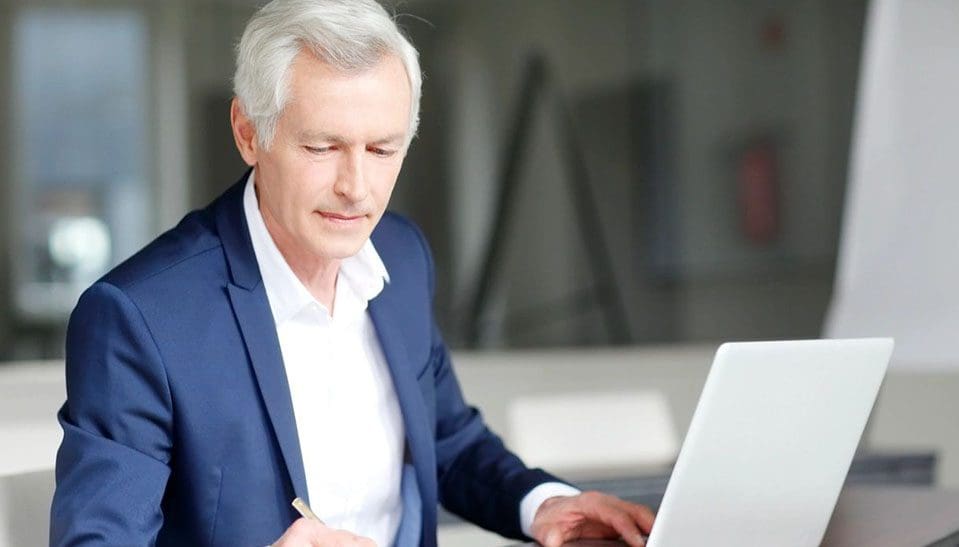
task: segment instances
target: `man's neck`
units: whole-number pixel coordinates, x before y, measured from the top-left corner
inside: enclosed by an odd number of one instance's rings
[[[264,212],[261,207],[261,212],[267,230],[284,259],[294,274],[320,304],[324,306],[331,315],[333,314],[335,291],[338,274],[342,260],[317,257],[307,252],[297,249],[296,245],[292,244],[284,230],[273,222],[272,217]]]
[[[303,257],[296,257],[280,248],[281,253],[293,272],[317,301],[325,307],[332,316],[333,312],[336,285],[341,260],[314,261],[298,259]]]

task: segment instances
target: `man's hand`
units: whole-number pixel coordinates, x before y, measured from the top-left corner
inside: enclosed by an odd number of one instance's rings
[[[627,502],[615,497],[597,492],[585,492],[576,496],[560,496],[547,499],[537,510],[531,529],[534,539],[546,547],[559,547],[566,542],[581,539],[612,539],[621,538],[631,547],[640,547],[645,545],[644,536],[648,535],[654,520],[654,513],[647,507]]]
[[[293,523],[286,531],[271,547],[376,547],[375,542],[369,538],[358,536],[344,530],[335,530],[324,525],[317,520],[301,518]]]

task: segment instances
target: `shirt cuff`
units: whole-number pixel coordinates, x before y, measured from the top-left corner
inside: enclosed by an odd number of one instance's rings
[[[543,502],[552,497],[559,496],[574,496],[580,494],[580,490],[566,484],[557,482],[547,482],[539,485],[532,489],[522,500],[520,504],[520,522],[522,531],[526,536],[532,537],[531,530],[534,519],[537,512]]]

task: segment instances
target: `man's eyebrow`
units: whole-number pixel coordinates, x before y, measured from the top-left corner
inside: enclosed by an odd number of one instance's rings
[[[298,134],[298,136],[301,141],[314,142],[333,142],[342,143],[348,141],[344,137],[332,133],[304,131]]]
[[[352,141],[342,136],[332,133],[304,131],[298,134],[300,141],[313,142],[351,143]],[[379,145],[394,144],[399,145],[405,142],[406,135],[403,133],[395,133],[375,140],[370,144]]]
[[[395,133],[382,138],[376,140],[371,143],[375,145],[394,144],[401,144],[405,141],[406,135],[403,133]]]

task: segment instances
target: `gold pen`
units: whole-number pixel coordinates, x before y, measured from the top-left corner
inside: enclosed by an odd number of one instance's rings
[[[307,518],[305,519],[315,520],[325,525],[321,519],[315,514],[304,500],[299,497],[297,497],[292,501],[292,505],[302,517]]]

